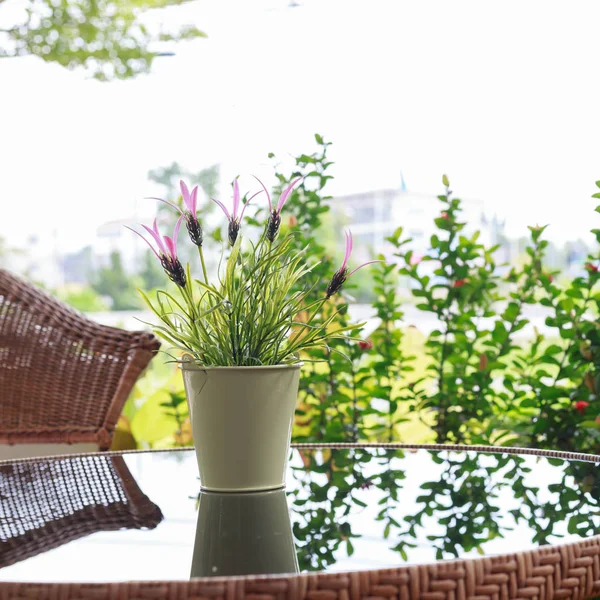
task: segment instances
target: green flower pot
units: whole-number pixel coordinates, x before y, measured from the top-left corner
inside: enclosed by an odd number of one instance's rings
[[[285,484],[285,477],[293,420],[297,398],[301,364],[258,367],[203,367],[191,361],[183,361],[181,366],[189,407],[201,485],[206,490],[225,492],[256,491],[282,488]]]

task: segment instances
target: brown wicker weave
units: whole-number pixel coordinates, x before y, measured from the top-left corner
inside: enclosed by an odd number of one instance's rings
[[[184,581],[131,582],[99,584],[80,583],[58,584],[28,583],[0,583],[0,600],[293,600],[433,600],[580,599],[600,597],[600,535],[581,542],[543,547],[536,550],[482,558],[439,562],[431,564],[345,573],[324,573],[266,577],[249,576],[225,578],[207,578]],[[383,444],[368,446],[348,444],[326,444],[328,448],[376,447],[381,448],[464,450],[488,452],[508,451],[512,454],[529,454],[598,463],[600,458],[596,456],[547,451],[458,446]],[[315,445],[300,444],[299,448],[319,448]]]
[[[0,466],[0,568],[13,564],[94,532],[124,529],[154,528],[160,523],[163,517],[159,507],[152,503],[140,490],[121,456],[83,456],[68,459],[18,463]]]
[[[96,443],[102,450],[110,447],[115,426],[124,404],[136,380],[161,345],[151,333],[131,332],[98,324],[79,314],[36,287],[5,270],[0,269],[0,444],[33,443]]]

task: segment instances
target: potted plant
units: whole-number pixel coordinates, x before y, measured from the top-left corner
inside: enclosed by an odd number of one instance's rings
[[[315,326],[314,321],[323,305],[340,290],[348,278],[365,263],[351,271],[348,265],[352,249],[352,234],[346,231],[346,249],[343,263],[323,289],[322,299],[307,302],[309,288],[302,286],[303,278],[314,267],[305,260],[305,253],[294,248],[292,234],[279,236],[282,210],[299,179],[295,179],[281,194],[275,206],[264,186],[245,203],[241,201],[237,179],[233,184],[233,212],[217,201],[228,220],[229,251],[215,283],[209,280],[203,253],[203,230],[197,215],[197,186],[192,191],[181,181],[184,209],[161,199],[181,213],[172,237],[160,235],[156,220],[152,228],[142,225],[149,237],[142,236],[152,249],[167,275],[177,288],[177,295],[160,289],[152,301],[143,291],[142,296],[159,321],[154,332],[184,354],[177,360],[182,371],[189,408],[202,488],[215,491],[251,491],[283,487],[303,351],[319,346],[327,348],[327,340],[346,335],[351,328],[335,328],[335,314]],[[268,196],[269,216],[259,240],[244,242],[241,234],[242,220],[249,201],[263,191]],[[198,249],[202,278],[193,279],[189,262],[184,268],[177,255],[178,232],[184,221],[191,241]]]

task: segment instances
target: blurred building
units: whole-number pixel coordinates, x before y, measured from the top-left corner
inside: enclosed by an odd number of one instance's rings
[[[64,284],[77,284],[84,285],[90,283],[93,277],[94,263],[94,259],[92,245],[83,248],[76,252],[68,253],[62,258],[62,264]]]
[[[435,231],[434,219],[440,216],[443,206],[437,196],[409,191],[403,181],[401,187],[396,189],[382,189],[334,197],[332,201],[332,215],[341,240],[343,227],[350,227],[353,233],[357,263],[379,253],[390,256],[393,250],[385,238],[389,236],[399,227],[404,228],[404,236],[412,238],[411,248],[417,256],[425,253],[429,247],[430,237]],[[479,241],[488,247],[497,244],[508,246],[508,241],[504,235],[505,223],[494,216],[490,219],[485,215],[482,201],[462,199],[462,212],[459,219],[467,223],[465,233],[481,231]],[[510,247],[503,247],[502,251],[508,260],[511,251]]]

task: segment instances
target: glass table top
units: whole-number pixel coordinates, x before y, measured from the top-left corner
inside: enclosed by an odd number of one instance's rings
[[[573,541],[600,533],[600,480],[597,464],[527,455],[494,454],[475,451],[362,448],[291,450],[286,489],[262,493],[224,494],[201,492],[194,450],[111,455],[93,455],[0,465],[0,581],[77,581],[184,580],[192,576],[208,576],[372,569],[532,549],[542,545]]]

